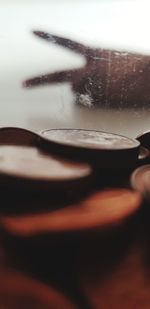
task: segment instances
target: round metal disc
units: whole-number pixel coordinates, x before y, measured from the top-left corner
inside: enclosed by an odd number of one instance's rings
[[[39,138],[39,136],[35,133],[26,129],[15,127],[1,127],[0,130],[0,145],[32,145],[32,146],[36,144]]]
[[[148,149],[145,147],[141,146],[139,150],[138,163],[137,161],[138,165],[146,164],[150,163],[150,153],[149,149]]]
[[[130,149],[135,148],[139,146],[139,144],[136,140],[132,139],[119,135],[111,133],[104,132],[98,131],[75,129],[52,129],[50,130],[46,130],[41,132],[41,135],[51,141],[70,146],[77,146],[83,148],[98,149],[115,150]]]
[[[66,155],[70,155],[75,157],[81,159],[81,158],[87,161],[92,161],[97,164],[103,167],[109,166],[113,167],[119,165],[123,167],[126,166],[138,158],[138,151],[140,144],[136,139],[131,139],[124,136],[119,135],[105,132],[92,130],[72,129],[51,129],[49,130],[45,130],[41,132],[41,139],[47,140],[47,145],[51,151],[61,152],[61,154]]]
[[[136,139],[140,142],[142,146],[147,148],[150,149],[150,131],[148,131],[143,133],[139,135],[138,135]]]
[[[95,193],[77,205],[75,205],[65,208],[49,212],[37,214],[20,216],[9,216],[1,217],[1,225],[5,231],[10,234],[15,236],[24,237],[33,237],[38,235],[62,232],[81,231],[109,228],[111,226],[115,226],[121,223],[123,219],[125,219],[129,216],[136,212],[139,207],[141,203],[141,196],[138,192],[134,192],[126,189],[112,189]]]
[[[139,157],[138,155],[139,160],[144,160],[150,156],[150,152],[146,147],[142,147],[141,145],[139,152]]]
[[[150,165],[148,164],[149,165],[145,165],[138,168],[132,173],[131,178],[131,186],[136,190],[140,192],[144,195],[146,195],[150,193]]]
[[[89,165],[85,164],[79,164],[72,162],[70,162],[56,158],[46,153],[42,152],[35,147],[31,147],[15,145],[0,145],[0,175],[6,175],[8,176],[22,178],[34,181],[63,181],[74,180],[86,177],[91,173],[91,169]]]

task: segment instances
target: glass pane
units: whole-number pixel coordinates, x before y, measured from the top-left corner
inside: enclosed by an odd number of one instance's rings
[[[37,131],[47,128],[53,128],[57,127],[99,129],[122,134],[134,137],[138,134],[150,128],[149,120],[150,92],[149,82],[150,68],[149,60],[150,50],[149,29],[150,23],[149,14],[150,4],[148,0],[88,0],[37,0],[17,0],[1,0],[0,17],[0,66],[1,70],[0,79],[0,105],[1,109],[0,118],[1,126],[18,126]],[[40,76],[40,78],[27,83],[29,87],[25,87],[24,81],[31,78]],[[33,83],[37,84],[33,88]]]

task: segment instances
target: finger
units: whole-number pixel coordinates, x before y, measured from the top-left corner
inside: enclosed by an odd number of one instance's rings
[[[69,70],[67,71],[61,71],[53,73],[47,74],[42,75],[28,79],[23,82],[23,86],[26,87],[32,87],[47,84],[55,83],[59,83],[72,80],[72,76],[75,72],[75,70]]]
[[[51,33],[48,33],[40,31],[33,31],[34,34],[39,37],[50,42],[54,43],[69,49],[75,52],[86,56],[87,57],[91,57],[89,56],[93,55],[94,49],[91,49],[91,48],[84,45],[80,43],[74,41],[70,39],[65,38],[50,34]]]

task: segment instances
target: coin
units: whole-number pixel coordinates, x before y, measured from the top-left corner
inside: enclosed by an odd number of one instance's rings
[[[66,183],[68,185],[69,182],[71,182],[87,178],[91,175],[91,167],[87,164],[82,164],[71,162],[57,158],[39,150],[38,148],[30,146],[10,145],[0,145],[0,176],[3,181],[3,176],[10,180],[14,182],[18,179],[26,181],[27,184],[35,183],[35,184],[44,182],[50,184],[54,184],[59,186],[60,183]]]
[[[136,163],[139,165],[144,164],[148,164],[150,161],[150,153],[149,149],[145,148],[147,147],[142,147],[142,145],[139,150],[138,162]]]
[[[13,145],[32,145],[37,144],[37,142],[38,138],[39,138],[37,134],[33,132],[26,129],[14,127],[1,127],[0,130],[0,146],[2,143],[2,145],[6,144]]]
[[[73,156],[74,158],[89,161],[102,167],[114,167],[119,166],[123,167],[127,166],[131,164],[137,159],[138,155],[138,151],[140,144],[136,139],[131,139],[127,137],[111,133],[104,132],[100,131],[91,130],[73,129],[51,129],[49,130],[45,130],[40,133],[42,145],[45,141],[45,144],[50,150],[63,155]]]
[[[121,149],[132,148],[138,145],[138,143],[134,140],[115,134],[111,133],[102,132],[98,131],[70,129],[50,129],[52,130],[47,130],[42,132],[42,135],[52,141],[61,143],[73,146],[77,146],[89,148],[103,149],[103,148],[111,150],[112,149]]]
[[[146,165],[145,165],[138,168],[131,174],[131,180],[130,178],[131,185],[134,189],[138,191],[144,195],[146,195],[150,193],[150,164]]]
[[[140,206],[141,202],[141,196],[138,192],[134,192],[130,190],[126,189],[110,189],[94,193],[90,196],[78,204],[65,208],[49,212],[44,213],[20,216],[1,216],[1,220],[0,218],[2,228],[8,233],[15,236],[24,237],[30,237],[37,236],[43,234],[50,234],[55,232],[58,233],[76,231],[82,231],[99,229],[99,230],[107,228],[118,225],[125,219],[137,211]]]
[[[47,285],[29,277],[22,274],[16,271],[8,270],[10,271],[1,271],[0,282],[0,308],[9,309],[18,309],[22,308],[27,309],[27,308],[46,309],[52,308],[61,309],[59,308],[66,309],[72,309],[77,307],[71,303],[64,295],[53,288]]]
[[[136,137],[137,140],[140,141],[140,142],[142,146],[147,148],[150,149],[150,131],[147,131],[141,134]]]

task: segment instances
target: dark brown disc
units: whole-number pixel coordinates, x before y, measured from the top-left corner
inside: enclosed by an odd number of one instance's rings
[[[149,165],[145,165],[138,168],[132,173],[131,178],[131,186],[136,190],[142,193],[142,194],[148,196],[146,195],[150,194],[150,165],[148,164]]]
[[[93,194],[88,198],[79,203],[80,204],[57,210],[38,214],[27,215],[21,216],[5,216],[1,217],[1,225],[4,230],[9,234],[20,237],[31,237],[43,234],[60,233],[64,232],[79,231],[93,230],[98,229],[103,229],[118,225],[125,219],[137,211],[141,203],[141,196],[138,192],[134,192],[130,190],[124,189],[112,189],[98,192]]]
[[[137,147],[138,143],[134,140],[130,139],[126,137],[111,133],[97,131],[76,129],[52,129],[50,130],[46,130],[41,133],[42,135],[52,141],[72,146],[78,146],[82,148],[100,149],[106,149],[111,150],[128,149],[132,148]]]
[[[71,303],[63,294],[45,284],[39,282],[24,275],[14,271],[8,270],[10,271],[1,271],[0,282],[0,308],[3,309],[28,309],[26,308],[47,309],[53,308],[60,309],[60,308],[67,309],[72,309],[77,307]]]
[[[89,176],[91,172],[91,167],[87,164],[81,164],[59,159],[44,152],[42,152],[35,147],[30,146],[30,147],[26,146],[12,145],[0,145],[0,176],[5,175],[3,176],[18,178],[22,179],[26,179],[33,182],[43,181],[48,182],[62,182],[76,180]]]
[[[140,142],[142,146],[147,148],[150,149],[150,131],[147,131],[143,133],[139,135],[138,135],[136,139]]]
[[[72,129],[51,129],[42,131],[40,135],[42,145],[45,141],[45,146],[56,153],[60,153],[65,156],[72,156],[77,159],[81,159],[86,161],[90,161],[95,164],[101,167],[125,167],[132,164],[137,159],[138,155],[138,151],[140,143],[137,140],[128,138],[124,136],[119,135],[105,132],[92,130]]]
[[[39,138],[39,136],[35,133],[26,129],[14,127],[1,127],[0,130],[0,146],[1,144],[4,145],[32,145],[32,146],[36,144]]]
[[[140,145],[138,160],[137,164],[139,165],[146,164],[150,163],[150,150],[145,147],[141,146]]]

